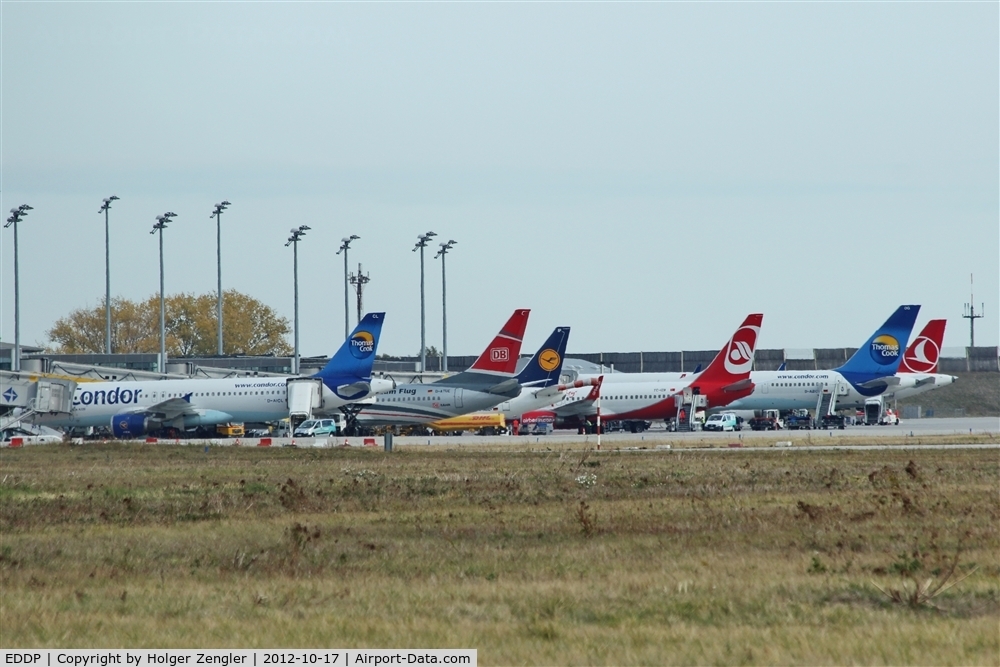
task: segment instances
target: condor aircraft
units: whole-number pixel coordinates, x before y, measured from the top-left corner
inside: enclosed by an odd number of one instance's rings
[[[919,305],[905,305],[899,307],[890,317],[846,363],[836,369],[820,371],[753,371],[750,378],[755,387],[752,393],[729,404],[727,408],[733,410],[792,409],[815,409],[822,393],[836,393],[836,408],[863,406],[867,398],[880,395],[899,383],[896,372],[919,310]]]
[[[705,370],[698,374],[680,374],[675,378],[648,380],[641,378],[642,374],[621,374],[634,377],[633,382],[623,381],[607,384],[608,375],[603,377],[605,383],[600,391],[602,419],[618,421],[639,421],[662,420],[674,417],[677,412],[675,397],[689,388],[693,394],[705,395],[709,407],[722,407],[741,397],[750,395],[754,388],[750,375],[763,314],[752,314],[747,317]],[[583,421],[596,419],[597,391],[591,391],[581,399],[583,392],[575,391],[541,411],[554,413],[557,425],[564,427],[583,426]],[[538,418],[539,414],[531,414],[530,418]]]
[[[514,373],[530,310],[524,309],[515,312],[470,369],[431,383],[417,383],[403,384],[376,397],[374,401],[364,403],[355,418],[357,424],[366,426],[422,424],[489,409],[505,400],[518,396],[522,388]]]
[[[289,377],[260,378],[191,379],[86,383],[77,387],[71,412],[68,416],[42,415],[37,418],[38,423],[66,428],[110,426],[115,436],[121,438],[133,437],[167,428],[181,430],[230,422],[262,422],[279,420],[288,416],[286,385]],[[322,379],[322,410],[329,411],[394,388],[394,381],[370,377],[385,313],[371,313],[365,316],[327,365],[315,377]]]

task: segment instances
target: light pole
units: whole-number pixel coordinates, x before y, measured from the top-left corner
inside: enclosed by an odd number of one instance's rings
[[[340,247],[336,254],[344,253],[344,289],[345,311],[344,333],[345,341],[349,334],[349,322],[348,271],[348,252],[351,242],[360,238],[358,235],[350,235],[352,236],[342,238],[342,242]]]
[[[11,370],[15,372],[20,371],[20,319],[19,296],[19,267],[17,223],[21,221],[28,211],[34,209],[30,205],[22,204],[21,206],[11,209],[11,214],[8,218],[4,227],[7,228],[13,225],[14,235],[14,275],[15,297],[15,340],[13,353]]]
[[[150,234],[155,234],[159,233],[159,264],[160,270],[159,274],[160,282],[160,352],[159,373],[165,373],[166,361],[165,338],[165,316],[164,293],[164,274],[163,251],[163,241],[162,232],[170,221],[176,214],[172,212],[168,212],[156,217],[157,222],[153,227]]]
[[[293,367],[292,372],[297,375],[299,371],[299,305],[297,275],[297,245],[300,240],[310,228],[306,225],[302,225],[297,228],[293,228],[285,246],[293,245],[293,274],[294,296],[294,350]]]
[[[457,242],[454,240],[450,240],[446,243],[440,243],[438,252],[436,253],[435,258],[440,257],[442,261],[442,306],[443,328],[443,348],[442,353],[443,357],[442,368],[442,372],[447,372],[448,368],[447,337],[446,295],[446,282],[445,257],[449,250],[452,249]]]
[[[120,199],[115,195],[104,199],[99,211],[105,213],[106,281],[106,328],[105,353],[109,355],[112,353],[111,338],[111,318],[110,295],[110,264],[109,241],[109,227],[108,212],[111,207],[111,202],[115,201]]]
[[[430,231],[426,233],[418,236],[418,241],[412,251],[420,250],[420,293],[421,315],[421,347],[420,351],[421,373],[426,372],[425,361],[426,348],[425,337],[425,303],[424,280],[424,255],[423,251],[430,239],[437,235],[434,231]]]
[[[218,280],[217,295],[217,354],[222,357],[223,353],[223,299],[221,275],[221,213],[231,204],[227,199],[220,203],[217,203],[211,217],[215,217],[217,221],[217,276]]]

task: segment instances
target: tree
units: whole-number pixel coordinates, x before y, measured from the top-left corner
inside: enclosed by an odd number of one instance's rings
[[[225,354],[256,355],[289,355],[292,349],[284,338],[290,331],[288,319],[278,316],[272,308],[249,296],[234,290],[226,290],[223,296],[223,338]],[[167,296],[165,300],[165,322],[166,348],[169,356],[209,356],[217,353],[216,293],[197,295],[183,293]],[[155,294],[140,303],[118,298],[112,299],[112,350],[116,353],[155,353],[159,351],[159,296]],[[100,353],[104,351],[105,309],[103,300],[93,308],[78,309],[58,320],[47,333],[56,353]]]

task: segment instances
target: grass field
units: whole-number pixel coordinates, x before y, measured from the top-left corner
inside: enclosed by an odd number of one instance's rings
[[[528,445],[487,448],[406,447],[395,452],[119,445],[43,446],[0,451],[0,644],[4,647],[455,647],[478,648],[481,664],[1000,664],[1000,458],[996,450],[837,452],[595,452],[576,446],[531,451]],[[954,585],[912,605],[905,598],[927,581]]]

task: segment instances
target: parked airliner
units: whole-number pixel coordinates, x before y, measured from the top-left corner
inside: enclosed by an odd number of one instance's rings
[[[896,376],[900,382],[890,389],[895,399],[907,398],[951,384],[957,380],[956,376],[938,373],[938,363],[946,326],[946,319],[936,319],[928,322],[904,354]]]
[[[110,426],[115,437],[129,438],[164,429],[184,430],[230,422],[263,422],[279,420],[288,416],[286,385],[290,377],[243,378],[97,382],[82,384],[77,387],[71,413],[67,416],[51,414],[37,416],[36,423],[65,428]],[[314,376],[323,380],[323,409],[329,411],[394,388],[394,381],[370,377],[385,313],[371,313],[366,315],[326,366]]]
[[[602,385],[600,392],[602,418],[609,421],[646,421],[671,419],[677,415],[676,396],[687,393],[704,395],[709,407],[722,407],[741,397],[749,395],[754,388],[750,375],[763,314],[752,314],[747,317],[705,370],[698,374],[680,374],[675,378],[649,381],[639,377],[645,374],[631,374],[635,379],[631,382],[616,382]],[[558,426],[565,427],[583,426],[584,420],[595,421],[597,413],[596,401],[597,392],[591,392],[581,401],[579,390],[574,392],[538,412],[553,412]],[[538,419],[544,415],[532,414],[529,418]],[[604,376],[605,384],[610,376]]]
[[[365,426],[423,424],[488,409],[503,401],[518,396],[522,388],[514,373],[530,310],[524,309],[515,312],[475,363],[467,370],[431,383],[412,383],[399,385],[393,390],[378,395],[373,402],[366,402],[355,417],[357,425]]]
[[[836,408],[861,407],[867,398],[880,395],[899,383],[896,372],[919,310],[919,305],[905,305],[899,307],[890,317],[846,363],[834,370],[806,371],[753,371],[749,377],[755,387],[752,393],[726,406],[729,410],[798,409],[815,409],[821,394],[834,392],[836,396]]]

